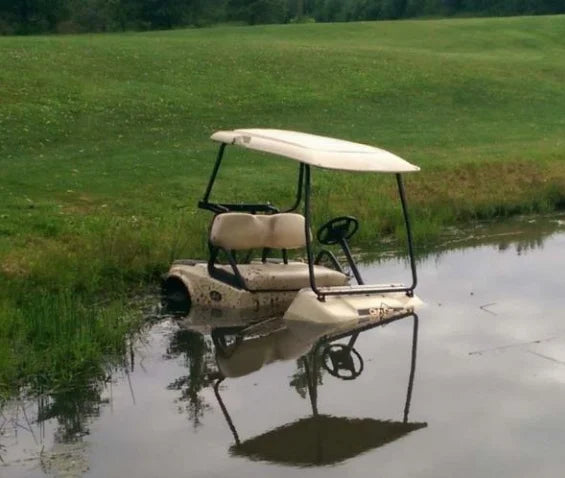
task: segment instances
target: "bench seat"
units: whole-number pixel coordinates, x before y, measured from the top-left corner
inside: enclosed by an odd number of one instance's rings
[[[308,264],[299,262],[279,263],[268,263],[237,264],[237,267],[248,289],[252,291],[265,291],[269,290],[292,291],[299,290],[310,286]],[[317,285],[323,287],[346,286],[348,282],[348,276],[335,270],[322,266],[315,265],[314,270]],[[232,271],[231,266],[227,265],[216,265],[218,269],[223,269],[228,272]]]

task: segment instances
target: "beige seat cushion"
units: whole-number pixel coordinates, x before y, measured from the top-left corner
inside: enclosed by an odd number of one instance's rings
[[[281,213],[270,215],[253,215],[248,213],[230,212],[215,216],[210,231],[210,242],[215,246],[230,250],[260,249],[264,248],[279,249],[294,249],[304,247],[306,243],[305,228],[305,217],[295,213]]]
[[[247,286],[251,290],[282,290],[286,291],[299,290],[310,286],[308,266],[306,263],[292,262],[288,264],[280,263],[265,263],[239,264],[237,267]],[[321,287],[342,286],[348,284],[348,277],[340,272],[321,266],[314,266],[314,271],[316,279],[316,285]],[[231,266],[226,265],[217,267],[232,272]]]

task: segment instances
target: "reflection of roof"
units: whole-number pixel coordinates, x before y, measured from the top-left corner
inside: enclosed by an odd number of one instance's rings
[[[234,445],[230,450],[233,455],[246,456],[252,459],[299,466],[327,465],[340,462],[372,449],[377,448],[398,439],[414,430],[426,427],[427,423],[408,423],[368,419],[359,419],[320,415],[302,419],[245,441],[238,446]]]
[[[294,159],[304,163],[323,168],[353,171],[399,173],[418,171],[418,167],[387,151],[371,146],[337,139],[298,132],[272,129],[238,129],[231,131],[219,131],[210,136],[213,140],[228,144],[233,144],[250,149],[261,151]]]

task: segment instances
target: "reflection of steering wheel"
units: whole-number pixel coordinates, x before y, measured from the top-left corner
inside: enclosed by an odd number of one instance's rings
[[[321,244],[328,245],[338,244],[342,239],[348,239],[353,236],[358,229],[359,225],[358,221],[355,217],[349,216],[340,216],[329,221],[319,228],[317,235],[318,240]]]
[[[344,344],[332,344],[324,348],[322,355],[322,363],[324,367],[331,375],[344,380],[352,380],[356,378],[362,373],[364,366],[363,359],[355,349]]]

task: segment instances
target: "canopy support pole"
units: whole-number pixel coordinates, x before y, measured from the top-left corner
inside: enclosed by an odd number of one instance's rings
[[[310,285],[313,291],[317,296],[319,301],[325,301],[325,297],[316,286],[314,268],[314,257],[312,248],[311,227],[311,213],[310,209],[311,189],[311,179],[310,166],[305,163],[304,168],[305,175],[304,180],[304,205],[305,227],[306,246],[308,263]]]
[[[215,164],[203,199],[202,202],[207,203],[209,202],[209,197],[211,193],[221,162],[223,158],[224,152],[226,145],[225,143],[221,143],[217,156]]]
[[[397,173],[396,176],[399,194],[401,202],[406,232],[412,277],[412,283],[406,292],[408,296],[413,296],[413,292],[417,284],[417,276],[412,235],[405,195],[404,187],[401,174]]]
[[[318,300],[325,301],[325,295],[344,295],[373,293],[404,292],[411,298],[417,285],[417,277],[416,264],[412,234],[404,188],[401,173],[396,173],[396,177],[401,204],[406,233],[412,280],[410,287],[399,287],[367,289],[343,291],[321,290],[316,286],[314,270],[314,260],[311,233],[311,178],[310,165],[304,163],[304,205],[305,227],[306,244],[310,284],[312,290],[317,296]],[[362,284],[358,271],[355,275],[359,283]]]
[[[304,163],[300,163],[299,167],[299,171],[297,189],[296,198],[294,204],[288,209],[281,212],[293,212],[297,210],[302,200],[302,194],[304,178],[304,170],[305,166]]]

